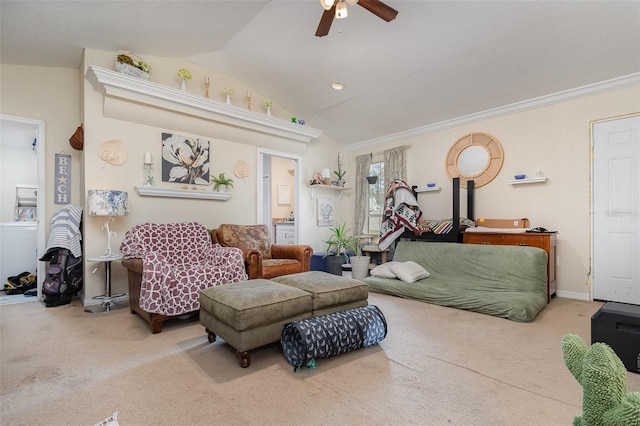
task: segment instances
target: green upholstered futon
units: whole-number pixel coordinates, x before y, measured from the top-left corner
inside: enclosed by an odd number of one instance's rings
[[[412,283],[394,279],[369,276],[364,280],[369,286],[370,291],[403,297],[440,305],[478,312],[522,322],[529,322],[534,320],[536,316],[547,304],[547,279],[546,275],[547,255],[545,251],[539,248],[519,246],[507,246],[409,241],[399,241],[393,261],[414,261],[427,270],[431,276]]]

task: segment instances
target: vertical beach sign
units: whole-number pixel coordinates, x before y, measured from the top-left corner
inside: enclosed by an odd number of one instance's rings
[[[55,153],[55,169],[54,192],[54,204],[70,204],[71,202],[70,190],[71,186],[71,156],[66,154],[61,154]]]

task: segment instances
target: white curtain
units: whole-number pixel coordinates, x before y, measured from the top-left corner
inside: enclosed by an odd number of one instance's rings
[[[358,235],[363,233],[368,213],[368,204],[369,188],[366,178],[369,174],[371,162],[371,154],[365,154],[356,157],[356,182],[355,186],[356,200],[355,231]]]
[[[384,181],[387,186],[395,179],[400,179],[406,181],[406,152],[407,146],[401,146],[393,148],[384,151]]]

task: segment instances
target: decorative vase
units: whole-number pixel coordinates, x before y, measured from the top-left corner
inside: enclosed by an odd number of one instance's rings
[[[218,192],[227,192],[227,185],[221,184],[218,187]]]
[[[226,103],[227,105],[231,105],[231,96],[228,94],[227,93],[226,99]]]
[[[267,110],[266,114],[267,116],[271,116],[271,111],[270,106],[267,106]]]
[[[186,91],[186,80],[183,79],[182,82],[181,87],[181,91]]]

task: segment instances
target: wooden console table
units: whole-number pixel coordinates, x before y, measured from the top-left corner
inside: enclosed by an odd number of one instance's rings
[[[548,303],[552,296],[556,294],[557,286],[556,272],[557,246],[557,233],[532,233],[528,232],[520,233],[480,232],[463,232],[463,243],[468,244],[512,245],[537,247],[545,250],[548,256],[547,269],[547,285]]]

